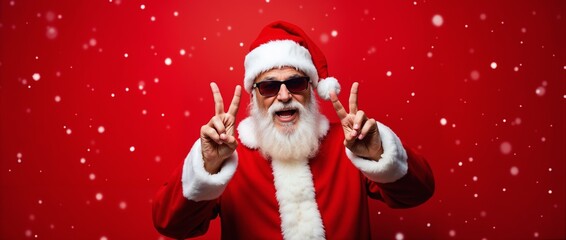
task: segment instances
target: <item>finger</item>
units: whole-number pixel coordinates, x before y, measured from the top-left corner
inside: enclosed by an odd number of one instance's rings
[[[363,124],[367,119],[367,117],[365,114],[365,112],[360,110],[359,112],[358,110],[354,118],[353,123],[353,129],[356,130],[360,130]]]
[[[204,138],[209,139],[213,141],[218,144],[222,144],[222,141],[220,140],[220,136],[215,129],[207,125],[204,125],[201,129],[201,134]]]
[[[237,141],[235,137],[233,136],[228,136],[226,140],[223,141],[230,147],[230,148],[235,149],[237,145]]]
[[[213,94],[215,105],[215,115],[219,115],[223,113],[224,113],[224,109],[223,100],[219,89],[216,83],[212,82],[211,81],[210,86]]]
[[[350,113],[356,113],[358,110],[358,101],[357,103],[358,97],[358,88],[359,84],[356,82],[354,82],[351,88],[351,90],[349,100],[349,107]]]
[[[336,91],[331,90],[329,94],[334,108],[340,120],[345,119],[348,114],[339,100],[335,92]]]
[[[349,135],[351,136],[345,136],[344,141],[344,145],[349,148],[349,147],[353,145],[356,140],[356,138],[357,137]]]
[[[346,142],[351,142],[355,140],[357,135],[357,131],[356,130],[352,130],[347,134],[345,134],[344,138]]]
[[[364,124],[362,128],[358,137],[359,140],[362,140],[366,135],[367,137],[368,133],[377,127],[376,122],[374,119],[368,119]]]
[[[229,108],[227,113],[233,116],[236,116],[237,112],[239,108],[240,99],[241,95],[241,88],[238,84],[235,89],[234,95]]]
[[[215,116],[210,120],[209,125],[210,126],[216,130],[217,134],[219,134],[219,135],[222,140],[226,138],[225,130],[226,131],[223,121],[219,118],[221,117]]]

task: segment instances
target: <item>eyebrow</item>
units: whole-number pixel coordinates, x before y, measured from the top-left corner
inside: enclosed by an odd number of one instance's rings
[[[307,77],[299,74],[294,74],[289,77],[283,80],[284,81],[295,78],[303,77]],[[267,78],[263,78],[260,82],[267,81],[280,81],[278,80],[274,77],[265,77]]]

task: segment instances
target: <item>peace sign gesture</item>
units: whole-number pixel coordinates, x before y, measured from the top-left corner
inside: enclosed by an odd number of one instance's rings
[[[228,110],[228,112],[224,112],[224,106],[222,96],[216,83],[212,82],[210,85],[213,95],[215,104],[215,115],[207,124],[202,126],[200,131],[200,135],[202,154],[205,169],[212,174],[217,173],[225,160],[234,152],[238,144],[237,140],[234,136],[234,132],[236,116],[239,107],[241,92],[241,86],[236,86],[233,98]]]
[[[363,111],[358,110],[358,88],[359,84],[356,81],[351,88],[349,100],[349,114],[344,108],[334,91],[330,91],[330,98],[334,108],[341,121],[345,137],[344,144],[350,151],[356,155],[367,159],[378,160],[380,159],[383,152],[380,135],[378,130],[376,121],[372,118],[368,118]]]

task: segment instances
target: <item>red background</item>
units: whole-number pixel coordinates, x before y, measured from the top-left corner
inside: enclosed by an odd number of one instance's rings
[[[34,1],[13,0],[1,2],[0,29],[0,188],[0,239],[162,239],[151,224],[151,199],[158,188],[181,162],[196,139],[201,125],[207,122],[214,112],[209,82],[217,81],[228,102],[235,86],[243,82],[243,60],[249,45],[265,24],[282,18],[302,26],[326,54],[331,75],[338,78],[346,92],[354,81],[360,82],[359,105],[367,114],[392,127],[405,143],[415,148],[427,157],[435,173],[437,189],[432,199],[419,208],[393,211],[380,202],[371,201],[373,237],[387,239],[470,239],[565,238],[566,220],[565,200],[566,120],[566,1],[398,1],[251,1],[245,4],[228,1],[134,1],[124,0],[76,1]],[[217,239],[220,233],[216,220],[204,239]],[[337,120],[329,102],[320,101],[324,112],[332,120]],[[238,118],[243,119],[249,98],[245,93]],[[442,17],[442,24],[432,24],[436,14]],[[347,101],[347,94],[341,94],[342,101]]]

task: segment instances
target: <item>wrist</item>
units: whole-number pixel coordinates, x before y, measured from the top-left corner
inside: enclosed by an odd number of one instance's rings
[[[381,143],[377,146],[379,146],[376,150],[372,151],[373,152],[369,155],[372,157],[368,158],[375,161],[377,161],[382,158],[381,157],[384,151],[383,150],[382,144]]]
[[[222,161],[207,160],[203,154],[202,158],[203,158],[204,169],[209,173],[212,175],[213,174],[217,174],[220,170],[222,163]]]

